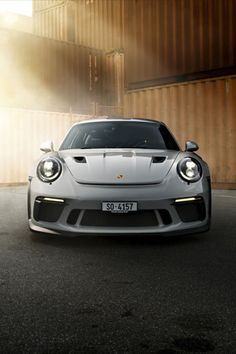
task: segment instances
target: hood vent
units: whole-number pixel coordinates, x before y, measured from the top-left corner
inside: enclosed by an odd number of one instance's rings
[[[74,160],[78,163],[87,163],[86,158],[83,156],[76,156],[78,157],[74,157]]]
[[[165,161],[166,159],[166,157],[164,156],[153,156],[152,159],[152,163],[161,163]]]

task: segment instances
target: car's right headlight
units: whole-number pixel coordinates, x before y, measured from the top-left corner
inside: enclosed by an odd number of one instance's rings
[[[196,160],[190,157],[186,157],[179,161],[177,168],[179,175],[186,181],[191,182],[195,182],[199,180],[201,178],[202,174],[202,169],[200,163]]]
[[[37,174],[40,180],[44,182],[51,182],[56,180],[60,175],[62,170],[62,166],[60,162],[57,158],[52,157],[48,157],[40,161],[37,167]]]

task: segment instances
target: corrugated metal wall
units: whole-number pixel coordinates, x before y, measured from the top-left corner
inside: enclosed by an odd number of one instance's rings
[[[67,30],[66,25],[67,17],[66,8],[63,3],[60,6],[60,2],[58,5],[52,8],[50,7],[43,11],[34,11],[33,22],[33,30],[34,34],[54,39],[66,41],[67,39]]]
[[[34,0],[32,1],[33,7],[33,11],[37,11],[44,10],[48,8],[53,7],[62,4],[66,3],[65,2],[65,0]]]
[[[125,28],[125,70],[127,86],[130,89],[141,87],[158,85],[149,81],[165,78],[173,78],[168,83],[176,81],[186,81],[180,76],[187,73],[196,73],[204,71],[235,67],[234,73],[236,73],[236,23],[235,19],[236,9],[236,0],[127,0],[125,4],[124,24]]]
[[[67,131],[74,121],[91,118],[88,116],[84,116],[67,113],[50,112],[15,109],[6,109],[0,108],[0,140],[1,144],[0,155],[1,166],[0,173],[0,184],[15,183],[25,183],[27,179],[34,160],[40,157],[42,153],[39,149],[42,142],[51,140],[55,143],[55,147],[58,148]]]
[[[195,141],[200,145],[199,153],[210,165],[212,176],[212,180],[219,185],[224,184],[224,187],[232,187],[236,188],[236,149],[236,78],[225,78],[223,79],[209,80],[169,86],[163,86],[155,88],[138,91],[130,92],[125,95],[125,115],[129,117],[140,117],[153,118],[163,121],[168,125],[175,135],[183,148],[186,140],[190,139]]]
[[[28,34],[15,31],[1,30],[0,51],[1,51],[0,62],[0,105],[8,107],[15,107],[44,110],[72,111],[89,114],[90,108],[90,103],[98,100],[102,92],[102,65],[104,54],[100,51],[90,48]]]
[[[124,6],[125,0],[95,0],[59,1],[50,0],[46,1],[38,0],[33,0],[34,6],[33,17],[35,22],[34,31],[35,34],[57,39],[74,42],[77,44],[105,50],[123,48],[124,44]]]
[[[108,50],[119,48],[123,48],[124,42],[124,30],[123,26],[124,8],[124,4],[125,0],[79,0],[77,2],[76,25],[77,23],[76,32],[76,41],[77,43],[101,49]]]

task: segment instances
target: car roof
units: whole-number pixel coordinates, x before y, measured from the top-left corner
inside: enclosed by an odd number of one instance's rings
[[[163,122],[157,120],[145,118],[132,118],[114,117],[96,117],[98,118],[84,120],[77,122],[73,125],[85,124],[83,123],[101,122],[116,121],[135,122],[139,122],[154,123],[165,125]]]

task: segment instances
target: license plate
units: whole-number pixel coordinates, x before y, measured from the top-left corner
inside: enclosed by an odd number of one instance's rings
[[[130,211],[137,211],[137,202],[103,202],[102,205],[102,210],[104,211],[108,211],[114,213],[127,213]]]

